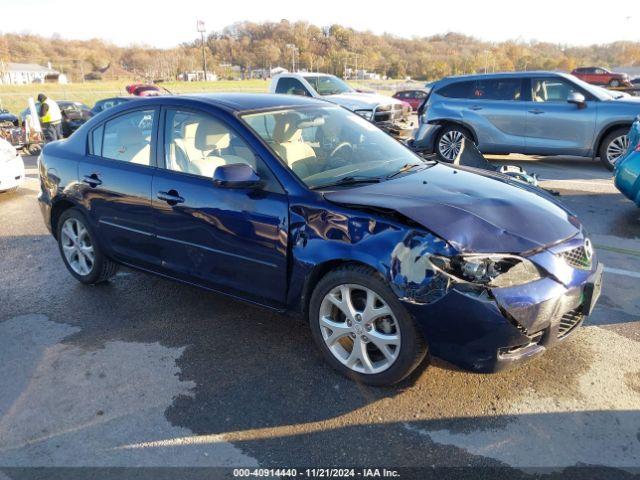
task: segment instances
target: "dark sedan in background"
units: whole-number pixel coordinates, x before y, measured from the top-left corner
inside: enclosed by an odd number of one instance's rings
[[[86,105],[80,102],[68,101],[64,100],[56,101],[60,109],[62,116],[62,120],[61,125],[64,139],[68,137],[90,118],[93,116],[91,109]],[[21,112],[21,118],[23,122],[30,113],[28,108]],[[36,110],[40,109],[40,103],[36,101]]]
[[[39,163],[41,211],[71,275],[84,284],[98,284],[111,278],[121,264],[242,299],[274,310],[299,314],[309,323],[313,337],[326,360],[340,372],[360,382],[381,386],[399,382],[420,365],[428,353],[475,371],[496,371],[533,357],[567,338],[592,310],[599,295],[602,269],[579,219],[544,192],[493,173],[480,174],[423,159],[360,116],[327,102],[298,96],[255,94],[221,94],[153,98],[128,102],[92,118],[68,139],[46,145]],[[211,334],[215,336],[215,320],[212,316]]]

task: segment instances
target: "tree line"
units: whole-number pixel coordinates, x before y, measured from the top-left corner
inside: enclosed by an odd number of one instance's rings
[[[283,21],[262,23],[242,22],[208,34],[204,42],[208,69],[225,78],[247,78],[252,70],[278,66],[326,72],[341,75],[348,69],[365,69],[392,78],[412,78],[422,80],[433,80],[449,75],[489,71],[535,70],[539,69],[569,71],[580,65],[621,66],[640,66],[640,42],[620,42],[580,47],[533,41],[488,42],[457,33],[451,33],[406,39],[387,34],[379,35],[336,25],[321,28],[306,22]],[[0,38],[0,62],[52,63],[53,68],[63,72],[76,81],[111,64],[120,66],[137,77],[152,80],[174,79],[181,72],[202,69],[202,45],[199,39],[168,49],[161,49],[143,45],[122,47],[100,40],[66,40],[57,35],[49,38],[27,34],[2,34]]]

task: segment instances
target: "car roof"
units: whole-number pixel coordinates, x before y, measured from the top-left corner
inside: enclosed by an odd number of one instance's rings
[[[191,94],[175,96],[153,97],[154,99],[173,98],[182,98],[204,102],[231,112],[272,109],[280,107],[288,108],[290,107],[328,105],[328,102],[323,101],[296,95],[257,93],[217,93],[213,94]]]
[[[573,77],[571,75],[563,72],[553,71],[520,71],[516,72],[503,72],[480,74],[474,74],[454,76],[446,77],[438,82],[439,85],[443,85],[446,83],[450,83],[463,80],[475,80],[501,78],[515,78],[532,77],[557,76],[567,78]]]

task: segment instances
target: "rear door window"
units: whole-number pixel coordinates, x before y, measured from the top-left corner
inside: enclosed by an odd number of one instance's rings
[[[139,110],[119,116],[106,122],[104,126],[104,132],[101,145],[101,156],[105,158],[148,166],[151,165],[151,146],[152,128],[156,114],[156,110]]]
[[[478,80],[474,89],[474,99],[481,100],[519,101],[521,99],[522,85],[522,80],[519,78],[495,78],[493,79],[482,79]]]

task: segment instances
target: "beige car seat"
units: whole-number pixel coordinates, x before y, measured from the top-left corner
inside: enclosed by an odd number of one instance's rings
[[[103,150],[103,157],[125,161],[142,165],[150,165],[150,145],[140,129],[134,126],[124,125],[117,128],[115,142],[106,141]]]
[[[299,118],[296,114],[286,113],[277,116],[273,132],[273,137],[274,143],[273,147],[276,152],[296,174],[303,178],[313,175],[317,161],[315,152],[311,146],[304,142],[302,138],[302,130],[298,128],[299,122]]]
[[[546,93],[546,89],[544,83],[542,82],[538,82],[540,83],[537,83],[536,89],[534,93],[533,98],[535,102],[545,102],[547,97]]]

